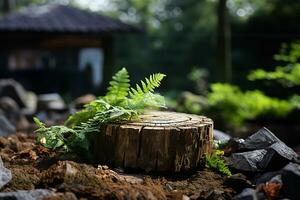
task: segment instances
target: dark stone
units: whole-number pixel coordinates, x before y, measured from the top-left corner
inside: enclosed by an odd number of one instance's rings
[[[281,142],[272,132],[267,129],[268,128],[263,127],[258,131],[244,140],[245,141],[240,144],[241,147],[240,148],[251,150],[263,149],[268,147],[273,144],[277,142]]]
[[[20,109],[18,105],[15,100],[10,97],[4,96],[6,97],[0,97],[0,109],[1,109],[6,113],[7,113],[11,112],[16,113],[20,112]]]
[[[0,100],[0,109],[2,109],[5,116],[11,124],[12,122],[13,126],[15,126],[17,130],[24,130],[29,127],[29,123],[27,119],[19,107],[15,100],[9,97],[1,97]]]
[[[261,169],[259,164],[262,163],[264,158],[267,154],[267,150],[261,149],[260,150],[256,150],[247,152],[238,153],[234,153],[227,159],[228,165],[232,168],[236,170],[242,171],[246,171],[253,172],[261,171]]]
[[[240,194],[237,195],[232,199],[237,200],[262,200],[267,198],[265,196],[264,193],[260,192],[257,192],[255,189],[249,188],[247,188],[243,190]]]
[[[1,157],[0,160],[0,189],[5,185],[12,179],[12,175],[10,170],[4,167]]]
[[[21,109],[30,110],[30,111],[31,112],[35,111],[36,105],[36,96],[32,92],[28,92],[24,89],[22,85],[14,80],[10,79],[1,79],[0,82],[0,97],[9,97],[13,99],[18,105]],[[29,112],[29,111],[25,111],[28,112]]]
[[[267,182],[275,182],[282,183],[281,178],[281,171],[271,171],[273,172],[268,172],[261,174],[256,175],[253,180],[253,181],[256,185],[265,184]]]
[[[14,134],[16,132],[16,128],[15,127],[4,115],[0,114],[0,136],[6,136],[12,134]]]
[[[226,142],[230,140],[231,138],[231,136],[221,131],[214,129],[214,140],[220,141],[222,142]]]
[[[240,152],[241,152],[240,145],[245,141],[242,139],[236,138],[232,138],[224,144],[221,148],[223,150],[224,150],[225,155],[229,155],[233,153]]]
[[[97,97],[92,94],[87,94],[82,96],[81,96],[75,99],[74,104],[75,108],[78,109],[82,109],[84,105],[90,103],[90,102],[95,100],[96,98]]]
[[[15,192],[6,192],[0,193],[0,200],[41,200],[47,197],[49,198],[55,193],[51,191],[46,189],[35,189],[37,190],[32,190],[28,191],[24,190],[20,190]]]
[[[60,95],[56,93],[50,93],[52,94],[47,94],[39,95],[38,98],[38,110],[41,111],[63,111],[67,109],[67,107],[64,101]]]
[[[300,165],[295,163],[289,163],[289,164],[285,166],[282,170],[282,181],[285,188],[287,197],[291,198],[293,200],[299,200],[300,198]]]
[[[268,129],[262,128],[256,133],[244,140],[240,140],[234,144],[239,151],[246,151],[239,153],[232,153],[228,160],[230,167],[237,170],[255,172],[269,170],[279,170],[289,162],[292,161],[298,161],[299,159],[298,155],[290,148],[281,141],[272,133]]]
[[[269,182],[273,183],[277,183],[282,184],[282,178],[281,174],[279,174],[275,176],[268,181]]]
[[[240,192],[245,188],[250,188],[255,186],[249,181],[245,175],[239,173],[231,176],[227,177],[224,183],[225,185],[230,187],[234,189],[236,192]]]

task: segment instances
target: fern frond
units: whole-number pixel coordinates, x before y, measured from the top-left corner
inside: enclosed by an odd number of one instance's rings
[[[72,129],[69,128],[65,126],[56,126],[46,127],[45,124],[36,118],[33,119],[38,127],[39,128],[35,131],[37,135],[36,138],[36,142],[37,144],[41,144],[47,148],[55,149],[59,147],[67,147],[65,146],[65,142],[71,134],[72,135],[76,134],[76,132]]]
[[[74,128],[76,126],[83,122],[85,122],[89,119],[93,117],[97,112],[100,112],[109,109],[111,105],[106,102],[102,99],[101,98],[93,101],[88,104],[85,105],[83,110],[79,111],[68,117],[67,121],[65,123],[66,126]]]
[[[151,108],[164,107],[165,103],[164,99],[162,96],[153,93],[155,88],[159,87],[161,81],[165,75],[160,73],[154,74],[142,81],[140,85],[136,84],[136,88],[130,88],[129,74],[125,68],[123,68],[114,75],[111,82],[109,84],[107,95],[106,95],[95,100],[84,106],[84,109],[71,115],[65,123],[65,126],[56,126],[46,127],[44,123],[35,118],[34,120],[38,127],[36,131],[37,135],[37,143],[51,149],[62,148],[68,151],[75,152],[79,154],[88,156],[91,137],[91,135],[100,131],[103,124],[121,121],[126,121],[136,117],[146,109]]]
[[[112,105],[116,105],[125,98],[127,97],[130,86],[129,81],[130,83],[128,71],[124,68],[123,68],[115,74],[112,78],[112,81],[109,82],[109,85],[107,94],[104,98],[106,101]]]
[[[127,101],[127,108],[135,110],[142,111],[146,108],[158,108],[165,107],[165,101],[163,97],[157,94],[153,94],[155,88],[159,87],[162,79],[166,76],[165,75],[160,73],[155,74],[149,76],[151,77],[145,79],[145,81],[141,81],[141,85],[136,84],[136,88],[130,88],[129,94],[130,98]]]
[[[231,176],[232,174],[225,162],[222,158],[219,151],[217,151],[212,154],[213,155],[207,156],[206,157],[206,163],[207,167],[214,169],[228,176]]]
[[[150,75],[149,79],[147,78],[146,77],[145,81],[141,81],[141,86],[137,84],[136,83],[136,88],[130,88],[130,90],[129,94],[132,99],[144,98],[142,97],[146,96],[144,95],[150,92],[154,92],[154,89],[160,86],[162,80],[166,75],[161,73],[158,73]]]

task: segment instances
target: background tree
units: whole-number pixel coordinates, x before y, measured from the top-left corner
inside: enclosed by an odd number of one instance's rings
[[[216,72],[215,70],[217,80],[223,82],[231,82],[232,78],[232,74],[231,55],[231,34],[228,10],[226,4],[227,0],[219,0],[219,2],[217,6],[218,24],[217,29],[217,59]]]

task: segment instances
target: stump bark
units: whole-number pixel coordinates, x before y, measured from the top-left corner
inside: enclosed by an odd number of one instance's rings
[[[140,116],[139,121],[135,121],[126,123],[122,123],[108,124],[102,128],[101,133],[95,134],[92,144],[93,153],[96,161],[102,164],[106,164],[117,167],[140,169],[147,171],[170,171],[175,172],[186,171],[198,168],[204,166],[205,162],[205,155],[211,153],[213,138],[213,121],[207,117],[180,113],[156,111],[150,111],[145,114]]]

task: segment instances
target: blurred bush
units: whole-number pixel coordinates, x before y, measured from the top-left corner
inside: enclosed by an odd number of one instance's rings
[[[207,94],[209,85],[207,78],[208,79],[209,74],[208,70],[204,68],[200,68],[195,66],[196,67],[193,67],[191,71],[188,75],[188,79],[193,82],[194,82],[194,88],[197,93],[202,95]]]
[[[266,116],[274,118],[278,117],[278,118],[287,116],[294,107],[288,100],[281,100],[267,96],[263,92],[258,90],[248,91],[242,92],[238,86],[234,86],[229,84],[216,83],[211,85],[211,92],[207,96],[206,114],[210,115],[224,122],[228,123],[229,126],[234,127],[240,126],[244,121]]]
[[[189,92],[183,92],[178,101],[177,110],[182,112],[186,112],[200,114],[204,114],[214,119],[222,128],[236,128],[242,126],[246,121],[253,120],[260,120],[264,119],[271,120],[287,118],[291,112],[300,109],[300,96],[296,90],[292,90],[289,95],[285,95],[281,98],[268,95],[263,91],[259,90],[241,90],[239,86],[223,83],[215,83],[210,85],[210,89],[206,92],[202,92],[197,95]],[[275,82],[280,84],[274,89],[283,91],[287,88],[298,88],[300,85],[300,42],[297,42],[290,45],[283,44],[280,54],[273,56],[279,62],[281,66],[276,66],[274,71],[266,71],[262,69],[252,70],[248,76],[248,80],[253,81],[266,81],[271,84]],[[205,85],[204,89],[208,84],[203,79],[203,73],[199,70],[195,70],[191,73],[190,78],[195,81],[195,85],[201,84],[201,80]]]
[[[181,93],[178,99],[178,103],[176,107],[176,110],[180,112],[185,112],[194,114],[198,114],[203,112],[203,108],[205,108],[207,103],[206,102],[206,98],[203,96],[197,95],[187,91]]]

